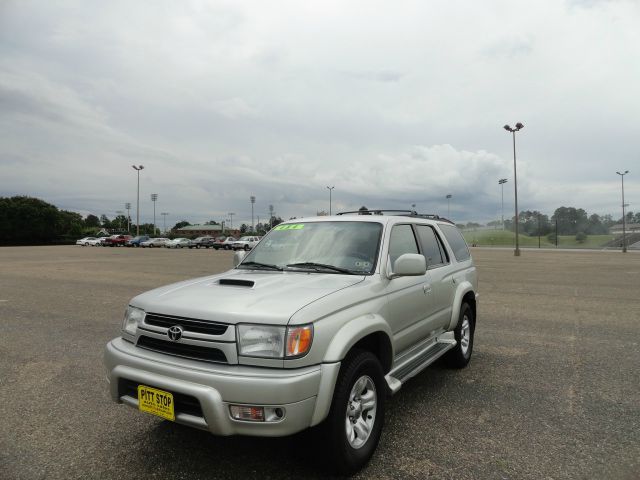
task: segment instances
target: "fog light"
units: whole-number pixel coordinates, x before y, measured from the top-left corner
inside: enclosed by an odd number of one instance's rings
[[[230,410],[232,418],[238,420],[260,422],[264,422],[264,407],[247,406],[235,405],[231,405]]]

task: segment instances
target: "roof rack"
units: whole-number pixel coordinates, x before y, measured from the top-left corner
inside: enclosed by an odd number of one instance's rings
[[[455,225],[453,221],[440,216],[436,214],[420,214],[413,210],[401,210],[379,209],[359,209],[361,210],[340,212],[336,215],[358,214],[359,215],[380,215],[389,214],[394,215],[428,219],[442,221]]]

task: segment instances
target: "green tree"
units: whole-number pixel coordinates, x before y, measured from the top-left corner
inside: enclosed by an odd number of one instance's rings
[[[174,231],[182,228],[191,225],[188,221],[182,220],[174,225],[171,230]]]
[[[587,212],[582,209],[577,209],[573,207],[561,207],[556,209],[552,218],[552,223],[557,221],[558,227],[558,235],[575,235],[580,231],[585,231],[588,226]]]
[[[112,226],[111,222],[108,217],[104,214],[103,213],[100,217],[100,223],[103,228],[112,228]]]
[[[100,227],[100,219],[96,216],[92,214],[87,215],[87,216],[84,221],[84,225],[87,227],[93,227],[97,228]]]

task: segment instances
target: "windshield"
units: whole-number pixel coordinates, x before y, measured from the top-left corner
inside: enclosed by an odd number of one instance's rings
[[[382,229],[382,224],[375,222],[326,222],[314,222],[278,225],[248,254],[238,268],[252,268],[258,264],[275,266],[289,270],[301,270],[326,273],[372,274],[375,268]]]

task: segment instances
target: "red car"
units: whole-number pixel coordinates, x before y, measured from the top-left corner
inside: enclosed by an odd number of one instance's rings
[[[105,241],[102,242],[102,246],[108,246],[112,247],[117,246],[125,246],[127,240],[131,239],[131,235],[113,235],[103,240]]]

